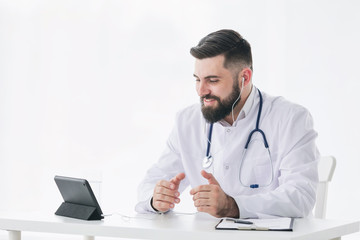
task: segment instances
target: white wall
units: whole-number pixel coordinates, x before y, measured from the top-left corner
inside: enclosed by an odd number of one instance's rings
[[[136,188],[148,167],[157,160],[163,148],[177,110],[199,100],[194,90],[193,61],[188,50],[208,33],[223,28],[231,28],[240,32],[252,45],[255,71],[253,81],[261,90],[276,95],[281,95],[308,108],[314,117],[315,126],[319,133],[318,145],[322,155],[334,155],[339,162],[329,190],[328,218],[360,219],[359,199],[360,163],[358,146],[360,134],[360,121],[358,93],[360,86],[359,60],[360,50],[359,13],[360,5],[359,1],[288,1],[284,0],[268,1],[140,1],[48,1],[42,0],[22,1],[0,0],[0,209],[54,211],[62,200],[52,179],[56,173],[102,181],[101,201],[104,211],[131,212],[136,201]],[[191,201],[182,207],[192,212]]]

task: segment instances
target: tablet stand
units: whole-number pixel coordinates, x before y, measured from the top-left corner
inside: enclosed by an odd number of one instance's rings
[[[60,206],[55,213],[56,215],[74,218],[85,220],[99,220],[103,218],[98,212],[96,208],[97,207],[77,204],[67,202],[63,202]]]

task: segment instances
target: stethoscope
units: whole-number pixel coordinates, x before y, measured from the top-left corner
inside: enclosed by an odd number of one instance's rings
[[[268,143],[265,134],[259,127],[259,123],[261,115],[262,110],[263,100],[262,95],[259,89],[258,90],[258,91],[260,99],[258,112],[255,129],[252,130],[249,135],[243,151],[240,165],[239,174],[239,181],[242,186],[252,188],[267,187],[271,185],[273,181],[274,177],[273,169],[273,165],[270,152]],[[263,139],[264,145],[269,155],[269,159],[271,166],[271,178],[269,182],[265,184],[260,185],[259,183],[254,183],[247,185],[242,182],[241,175],[241,171],[244,160],[246,156],[246,153],[251,142],[253,134],[257,132],[260,133]],[[211,123],[209,129],[206,156],[203,160],[202,165],[203,169],[209,169],[213,164],[214,160],[210,152],[211,144],[211,140],[213,128],[213,123]]]

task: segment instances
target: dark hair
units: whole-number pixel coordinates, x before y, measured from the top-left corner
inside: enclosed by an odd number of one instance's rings
[[[236,67],[244,67],[244,65],[248,66],[252,71],[252,60],[251,47],[249,43],[237,32],[232,30],[224,29],[212,33],[201,39],[196,47],[191,48],[190,52],[192,56],[198,59],[201,59],[213,57],[223,54],[225,58],[224,63],[224,67],[227,68],[235,66]]]

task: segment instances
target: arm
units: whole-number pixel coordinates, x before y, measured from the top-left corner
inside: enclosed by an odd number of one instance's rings
[[[157,212],[157,209],[162,212],[168,210],[169,205],[179,202],[179,196],[175,196],[175,194],[180,194],[186,186],[187,182],[182,176],[176,176],[180,173],[184,172],[180,155],[177,151],[177,133],[175,127],[169,137],[165,149],[158,162],[151,167],[147,172],[145,177],[140,184],[138,188],[138,202],[135,208],[136,211],[140,213],[149,212]],[[165,198],[169,197],[171,194],[173,199],[166,201]],[[171,181],[174,185],[174,189],[170,189]],[[176,178],[178,182],[173,183]],[[166,203],[168,207],[165,207]]]
[[[279,147],[282,151],[278,178],[279,186],[270,192],[246,196],[236,196],[234,198],[240,210],[240,217],[244,218],[251,217],[261,217],[262,214],[290,217],[304,217],[308,215],[314,206],[316,198],[316,188],[318,180],[317,165],[319,154],[315,144],[317,134],[313,129],[313,125],[311,116],[306,110],[298,111],[286,122],[281,122],[281,134],[283,138],[279,139]]]

